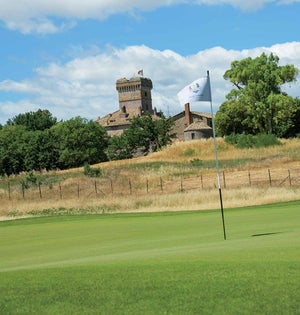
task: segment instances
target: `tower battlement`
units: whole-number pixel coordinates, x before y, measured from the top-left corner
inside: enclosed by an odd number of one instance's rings
[[[141,109],[143,113],[148,112],[151,114],[153,113],[152,102],[151,89],[152,91],[153,85],[151,79],[140,77],[135,77],[130,79],[122,78],[116,81],[116,88],[118,92],[119,102],[119,106],[120,110],[124,109]]]

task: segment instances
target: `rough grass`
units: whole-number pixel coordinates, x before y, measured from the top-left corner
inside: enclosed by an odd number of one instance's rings
[[[39,197],[38,187],[25,191],[25,199],[21,194],[20,181],[27,175],[22,175],[11,179],[12,198],[8,201],[7,184],[7,178],[0,179],[0,200],[1,204],[0,215],[6,217],[37,214],[74,213],[132,212],[138,211],[191,210],[217,208],[219,203],[216,178],[215,159],[212,139],[196,141],[184,142],[177,142],[161,151],[148,156],[129,160],[109,162],[96,165],[101,168],[103,176],[99,178],[98,195],[94,193],[94,180],[83,175],[83,168],[45,174],[36,174],[43,183],[43,198]],[[281,140],[282,145],[257,149],[236,149],[222,139],[218,139],[219,162],[222,174],[226,173],[226,190],[222,182],[225,207],[244,206],[294,200],[299,199],[300,168],[299,163],[300,139]],[[267,170],[271,168],[272,176],[279,178],[275,186],[269,187]],[[260,184],[249,187],[248,172],[251,172],[253,182],[265,182],[264,186]],[[289,169],[293,178],[291,189],[287,178]],[[77,194],[77,185],[81,186],[79,198]],[[200,177],[203,177],[204,187],[201,187]],[[61,199],[58,184],[60,183],[62,191]],[[109,181],[114,185],[112,193]],[[163,181],[163,191],[159,185]],[[149,186],[146,193],[146,182]],[[129,185],[133,190],[129,192]]]
[[[299,277],[300,257],[299,202],[226,210],[227,241],[223,240],[219,211],[207,211],[168,213],[85,216],[65,216],[28,219],[0,222],[0,292],[0,314],[300,314],[300,288]]]
[[[183,211],[186,210],[203,210],[216,209],[220,207],[220,202],[218,189],[204,190],[181,192],[170,194],[147,195],[139,196],[134,195],[130,197],[118,196],[113,197],[109,196],[100,198],[82,199],[73,198],[63,202],[60,200],[47,202],[38,200],[24,202],[19,204],[16,211],[14,203],[12,203],[5,216],[2,217],[3,220],[25,216],[32,216],[66,214],[93,214],[139,212]],[[300,193],[299,189],[269,187],[265,188],[222,189],[223,205],[226,208],[256,205],[299,200]]]

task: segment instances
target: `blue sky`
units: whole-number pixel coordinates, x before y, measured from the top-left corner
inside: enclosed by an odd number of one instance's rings
[[[280,64],[293,64],[300,69],[300,41],[299,28],[300,0],[251,0],[197,0],[193,1],[175,0],[121,0],[89,0],[85,1],[71,0],[45,2],[41,0],[9,1],[0,0],[1,7],[0,18],[1,57],[0,74],[0,124],[4,124],[8,119],[22,112],[33,111],[39,108],[48,109],[58,119],[68,119],[79,115],[92,120],[119,109],[115,81],[121,77],[129,78],[136,75],[139,69],[143,69],[145,76],[151,78],[154,86],[152,94],[154,106],[168,114],[175,114],[182,110],[177,98],[178,91],[186,85],[210,71],[211,77],[214,110],[216,111],[232,87],[223,77],[224,72],[229,68],[232,61],[245,58],[249,56],[254,58],[263,52],[274,53],[280,57]],[[300,96],[300,86],[298,81],[285,88],[286,92],[295,97]],[[192,110],[209,111],[209,104],[197,103],[191,106]]]

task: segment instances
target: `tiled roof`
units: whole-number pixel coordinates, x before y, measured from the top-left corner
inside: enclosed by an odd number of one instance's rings
[[[197,121],[199,122],[195,122],[191,124],[186,128],[183,130],[185,131],[202,130],[206,129],[207,130],[211,130],[212,128],[208,126],[205,122],[201,121]]]
[[[191,112],[192,114],[199,115],[203,117],[210,118],[212,118],[212,115],[208,113],[200,112],[193,112],[195,111]]]
[[[116,111],[105,116],[101,118],[98,118],[97,122],[103,126],[103,127],[112,126],[129,125],[132,118],[140,115],[140,110],[135,108],[133,109],[127,109],[125,113],[120,110]]]
[[[212,115],[207,113],[202,112],[198,112],[192,111],[190,112],[192,116],[193,115],[207,118],[211,119],[212,117]],[[184,116],[185,115],[185,111],[181,111],[183,112],[180,112],[174,115],[173,118],[173,119],[177,120],[175,119],[180,116]]]

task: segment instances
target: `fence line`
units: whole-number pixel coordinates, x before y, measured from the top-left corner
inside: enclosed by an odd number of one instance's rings
[[[40,182],[36,185],[28,188],[21,181],[20,186],[12,185],[9,180],[5,189],[0,190],[0,199],[17,200],[26,200],[28,198],[33,198],[45,200],[55,199],[84,198],[98,198],[109,195],[140,195],[153,194],[174,193],[180,191],[203,190],[211,189],[217,187],[217,176],[210,174],[199,174],[201,175],[184,177],[184,175],[171,178],[163,178],[162,176],[150,181],[148,177],[143,181],[124,177],[115,179],[109,178],[100,178],[93,180],[89,178],[82,178],[75,182],[69,183],[63,182],[49,186]],[[273,170],[269,169],[261,171],[248,171],[222,172],[222,179],[223,189],[227,189],[247,187],[300,187],[300,169],[286,170]]]

